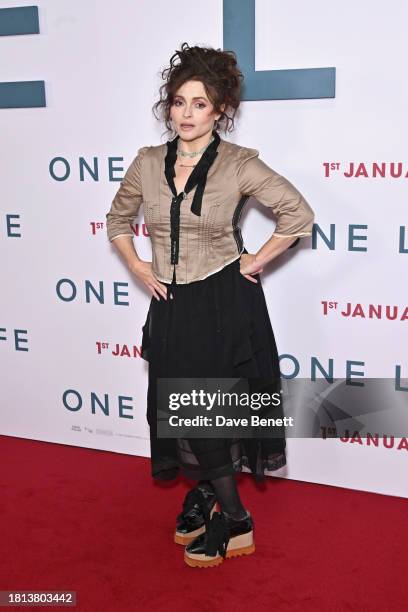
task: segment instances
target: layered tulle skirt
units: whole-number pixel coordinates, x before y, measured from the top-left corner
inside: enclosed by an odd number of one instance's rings
[[[157,378],[241,378],[272,381],[269,388],[280,391],[280,375],[278,352],[259,274],[255,276],[259,283],[254,283],[241,275],[239,258],[205,279],[185,284],[167,284],[168,299],[152,297],[143,330],[142,343],[142,357],[149,362],[149,376],[147,398],[147,418],[150,428],[151,454],[151,472],[154,479],[167,480],[175,478],[181,472],[192,479],[207,480],[242,471],[244,465],[257,480],[264,478],[265,472],[277,470],[286,464],[286,442],[284,433],[277,437],[219,438],[166,438],[157,435]],[[283,417],[283,402],[274,412],[274,417]]]

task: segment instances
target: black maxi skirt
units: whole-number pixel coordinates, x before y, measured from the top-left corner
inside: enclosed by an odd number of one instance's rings
[[[185,284],[164,283],[167,287],[167,300],[160,296],[160,301],[152,296],[142,336],[141,356],[150,364],[147,397],[147,420],[150,426],[151,468],[152,477],[158,480],[173,480],[181,471],[185,476],[198,480],[208,480],[242,471],[244,465],[257,480],[263,480],[266,471],[275,471],[286,464],[286,442],[284,432],[279,437],[245,438],[196,438],[182,439],[157,437],[157,377],[173,378],[184,377],[220,377],[258,379],[272,379],[277,382],[276,391],[280,390],[280,372],[277,348],[259,274],[253,276],[259,283],[253,283],[240,273],[240,257],[205,279]],[[274,418],[283,417],[283,402],[274,411]]]

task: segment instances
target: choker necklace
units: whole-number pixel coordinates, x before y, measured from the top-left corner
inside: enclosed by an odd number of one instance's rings
[[[202,154],[213,141],[214,140],[214,136],[212,136],[212,137],[208,144],[198,151],[188,152],[182,150],[178,148],[177,149],[177,154],[183,157],[188,157],[192,158]]]

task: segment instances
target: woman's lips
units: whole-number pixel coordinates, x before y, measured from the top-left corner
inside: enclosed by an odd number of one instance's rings
[[[194,126],[195,125],[187,124],[181,124],[181,128],[184,129],[192,129]]]

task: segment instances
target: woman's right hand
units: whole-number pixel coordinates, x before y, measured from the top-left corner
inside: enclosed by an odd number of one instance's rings
[[[139,262],[133,264],[129,267],[130,271],[138,277],[146,286],[152,295],[160,302],[159,294],[167,300],[167,287],[156,278],[153,273],[152,268],[152,262],[148,262],[141,260],[137,261]]]

